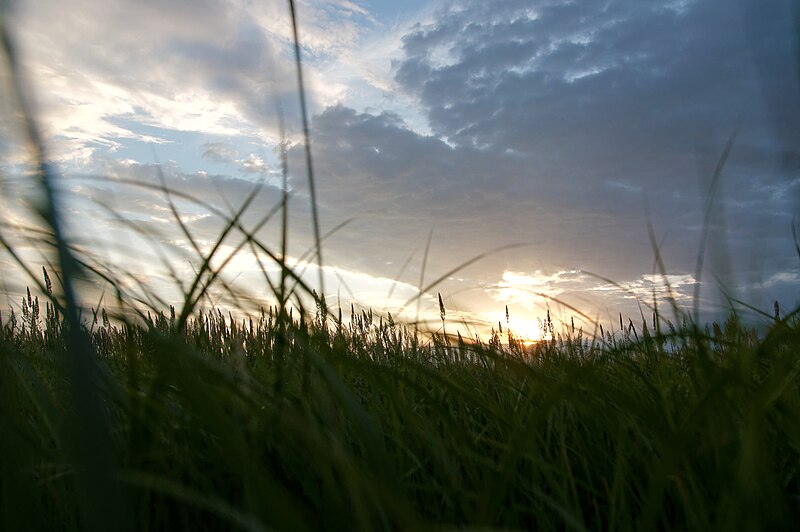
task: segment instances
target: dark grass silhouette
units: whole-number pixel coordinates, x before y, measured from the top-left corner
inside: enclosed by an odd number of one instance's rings
[[[363,312],[330,323],[321,315],[276,326],[282,311],[271,307],[256,318],[237,320],[219,310],[197,312],[179,328],[176,314],[152,314],[141,324],[113,322],[103,310],[83,330],[91,348],[96,402],[107,431],[103,442],[111,460],[69,452],[68,444],[88,421],[62,417],[72,409],[71,378],[63,369],[68,323],[48,300],[41,315],[37,296],[26,297],[21,315],[7,314],[0,331],[0,400],[2,484],[0,496],[4,529],[86,529],[103,514],[116,529],[421,529],[443,525],[538,529],[783,529],[800,519],[798,455],[800,439],[799,333],[797,315],[776,319],[765,336],[745,328],[736,317],[700,330],[690,323],[665,325],[666,334],[656,333],[646,323],[592,340],[572,328],[558,333],[550,320],[543,324],[550,339],[527,348],[512,340],[510,345],[452,342],[437,334],[429,341],[391,321]],[[117,495],[114,513],[84,501],[97,495],[79,479],[89,469],[101,469],[107,488]]]

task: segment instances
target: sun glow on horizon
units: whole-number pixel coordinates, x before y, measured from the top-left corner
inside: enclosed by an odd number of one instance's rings
[[[512,309],[507,316],[504,312],[493,312],[485,314],[486,320],[491,322],[491,326],[498,335],[504,344],[508,339],[509,331],[516,342],[522,342],[524,346],[529,346],[539,342],[543,339],[540,323],[541,318],[531,313],[516,309]]]
[[[516,340],[521,341],[525,346],[529,346],[539,342],[543,339],[540,324],[540,320],[536,317],[531,315],[524,317],[517,317],[511,316],[507,325],[510,329],[511,333]]]

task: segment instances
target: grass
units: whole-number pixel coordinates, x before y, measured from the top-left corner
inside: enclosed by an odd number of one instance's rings
[[[646,328],[593,341],[569,330],[533,347],[456,343],[435,335],[431,342],[392,322],[362,311],[342,321],[295,320],[278,328],[280,309],[267,309],[256,319],[237,320],[218,309],[197,312],[181,326],[174,313],[152,315],[142,323],[114,323],[103,310],[87,332],[96,366],[95,384],[110,448],[110,462],[91,464],[97,457],[71,452],[69,442],[75,440],[69,379],[64,370],[66,324],[52,305],[26,296],[21,315],[7,314],[0,330],[1,511],[4,529],[84,530],[87,525],[142,530],[222,530],[417,529],[451,527],[600,530],[683,529],[786,529],[800,518],[800,439],[799,332],[796,316],[778,320],[761,336],[743,326],[733,314],[727,322],[699,330],[688,323],[662,335]],[[93,471],[103,476],[105,507],[85,499],[83,476]]]
[[[671,323],[655,312],[651,323],[620,322],[619,329],[590,335],[572,326],[557,330],[549,316],[542,324],[542,342],[527,347],[500,326],[486,343],[448,336],[447,308],[438,296],[442,332],[425,337],[387,317],[364,311],[335,315],[287,262],[287,186],[280,203],[251,230],[241,222],[259,189],[230,214],[161,185],[167,205],[193,253],[194,279],[174,281],[184,291],[180,307],[160,306],[160,294],[132,294],[124,289],[134,278],[119,267],[102,263],[64,237],[53,174],[18,72],[13,45],[0,21],[3,51],[43,198],[37,228],[15,226],[52,257],[50,272],[35,273],[0,230],[0,242],[32,283],[19,308],[0,315],[0,530],[383,530],[387,529],[754,530],[789,528],[800,519],[800,322],[797,310],[781,317],[779,308],[761,332],[749,329],[734,312],[725,323],[701,326],[689,317]],[[278,305],[243,318],[208,304],[215,289],[235,301],[242,295],[221,274],[234,255],[220,259],[221,249],[235,239],[235,253],[247,249],[280,267],[280,284],[263,275]],[[175,197],[202,207],[221,220],[222,231],[206,252],[179,216]],[[104,282],[116,296],[114,307],[84,309],[76,281],[80,276]],[[280,252],[256,238],[257,230],[279,212],[282,218]],[[321,263],[321,242],[316,203],[312,202],[314,254]],[[303,111],[309,186],[314,190],[307,122]],[[419,291],[431,294],[444,276],[424,285],[424,267]],[[301,86],[300,47],[294,46]],[[288,174],[282,142],[283,178]]]

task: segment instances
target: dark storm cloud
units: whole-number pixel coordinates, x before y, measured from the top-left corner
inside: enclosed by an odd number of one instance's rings
[[[709,0],[688,2],[682,11],[663,8],[662,2],[578,2],[570,3],[502,2],[504,8],[496,10],[498,2],[468,4],[441,12],[441,23],[419,28],[404,38],[406,57],[397,64],[397,81],[426,108],[434,133],[458,144],[518,150],[541,159],[554,151],[569,164],[557,165],[566,176],[593,162],[601,162],[604,173],[623,173],[625,166],[601,159],[606,153],[621,161],[647,158],[653,167],[648,174],[659,178],[675,164],[698,151],[713,149],[714,139],[729,132],[740,115],[759,137],[771,133],[781,142],[776,147],[769,138],[773,151],[796,146],[800,138],[796,125],[800,112],[789,2],[724,2]],[[446,49],[453,63],[436,67],[432,52],[438,48]],[[522,16],[533,6],[537,19]]]
[[[798,212],[796,151],[800,143],[800,101],[796,38],[790,2],[700,0],[680,2],[508,2],[455,2],[442,9],[432,24],[414,27],[404,38],[402,56],[395,61],[396,82],[423,108],[434,136],[418,136],[398,116],[362,114],[343,107],[331,108],[315,118],[313,135],[324,206],[332,219],[355,213],[369,220],[368,230],[351,237],[344,247],[360,258],[408,252],[409,232],[418,243],[432,224],[441,229],[440,265],[464,255],[464,249],[486,251],[498,243],[530,241],[535,251],[514,256],[513,269],[592,269],[624,282],[652,272],[654,252],[646,234],[645,201],[669,270],[693,274],[711,177],[727,140],[739,123],[739,135],[718,187],[710,214],[708,263],[722,269],[722,281],[772,275],[797,269],[789,229],[792,216]],[[511,259],[505,256],[480,269],[486,279],[498,265]]]

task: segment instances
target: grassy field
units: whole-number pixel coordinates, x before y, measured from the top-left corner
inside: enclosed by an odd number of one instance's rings
[[[543,341],[527,347],[499,329],[485,342],[440,334],[424,335],[369,310],[333,315],[287,264],[287,192],[271,214],[281,214],[282,239],[271,249],[240,223],[258,190],[234,213],[219,212],[221,233],[208,249],[201,249],[179,216],[166,185],[162,189],[176,223],[196,252],[193,279],[179,308],[147,308],[121,290],[121,269],[94,262],[64,236],[62,199],[19,72],[14,47],[0,19],[4,67],[41,198],[33,211],[34,226],[0,223],[0,244],[33,286],[16,309],[0,313],[0,530],[193,530],[423,530],[427,529],[636,530],[788,530],[800,521],[800,324],[797,310],[783,316],[777,307],[767,327],[753,331],[734,313],[722,324],[699,325],[687,317],[668,320],[662,316],[589,332],[543,321]],[[218,308],[204,308],[210,289],[234,290],[222,280],[217,250],[237,235],[240,248],[268,258],[281,272],[276,283],[265,277],[277,305],[244,319]],[[113,311],[86,308],[76,280],[88,278],[116,293],[121,306]],[[25,232],[47,260],[53,277],[34,271],[7,234]],[[310,149],[306,151],[317,262],[322,262]],[[300,50],[293,26],[301,98]],[[303,127],[308,147],[308,127],[303,100]],[[440,297],[442,329],[448,326]]]
[[[289,320],[274,308],[257,319],[237,321],[218,310],[199,312],[181,326],[174,314],[155,315],[141,325],[112,323],[101,310],[81,333],[92,355],[78,364],[66,349],[68,326],[50,303],[26,297],[21,315],[5,313],[0,333],[0,512],[3,530],[236,530],[293,530],[477,528],[564,530],[758,530],[788,528],[800,520],[800,335],[797,318],[779,319],[761,337],[732,318],[700,330],[688,324],[655,330],[643,323],[600,341],[566,330],[555,339],[534,346],[465,344],[438,336],[426,341],[400,326],[364,312],[339,320]]]

